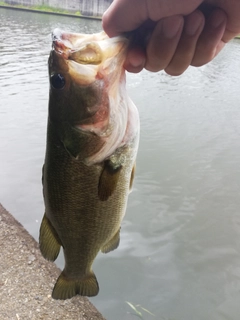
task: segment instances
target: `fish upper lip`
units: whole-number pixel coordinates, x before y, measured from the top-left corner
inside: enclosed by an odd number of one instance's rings
[[[55,40],[53,40],[52,45],[53,49],[58,52],[61,53],[64,51],[60,49],[62,48],[60,47],[63,47],[63,44],[61,40],[60,41],[57,39]]]
[[[66,44],[66,40],[63,40],[62,37],[62,31],[59,29],[55,29],[52,33],[52,49],[56,51],[56,52],[60,54],[64,54],[64,57],[67,59],[69,55],[70,50],[71,52],[72,46],[71,44],[68,40],[69,44],[69,45]]]

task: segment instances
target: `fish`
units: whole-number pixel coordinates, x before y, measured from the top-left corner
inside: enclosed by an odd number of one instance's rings
[[[92,269],[92,264],[99,252],[107,253],[119,247],[121,223],[126,211],[128,196],[132,188],[134,177],[140,130],[138,110],[128,95],[126,88],[126,76],[123,66],[130,41],[124,36],[109,38],[103,31],[95,34],[85,34],[66,32],[56,28],[52,34],[52,49],[48,60],[49,76],[49,101],[45,160],[42,171],[43,196],[45,207],[45,212],[41,223],[39,237],[39,247],[44,258],[50,261],[55,261],[62,247],[65,261],[65,265],[53,288],[52,298],[64,300],[69,299],[76,295],[87,296],[96,296],[99,291],[99,285],[95,274]]]

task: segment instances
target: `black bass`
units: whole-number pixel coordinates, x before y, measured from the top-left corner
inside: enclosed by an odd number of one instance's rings
[[[54,287],[52,294],[53,299],[68,299],[78,294],[85,296],[94,296],[98,294],[99,288],[97,280],[92,268],[92,264],[99,251],[106,253],[117,248],[120,240],[120,226],[126,210],[128,195],[131,189],[134,176],[135,164],[139,138],[139,118],[137,109],[126,93],[125,74],[123,67],[129,40],[121,36],[110,39],[104,32],[90,35],[62,32],[57,29],[53,33],[53,47],[49,59],[49,68],[50,88],[46,154],[43,169],[43,191],[45,206],[45,212],[40,230],[40,249],[44,257],[52,262],[56,259],[62,246],[65,259],[65,266]]]

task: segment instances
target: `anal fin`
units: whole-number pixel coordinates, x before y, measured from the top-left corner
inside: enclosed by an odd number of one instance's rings
[[[87,296],[92,297],[90,296],[95,296],[99,293],[99,288],[97,280],[95,274],[91,271],[80,279],[72,279],[65,275],[64,270],[60,275],[55,285],[52,293],[52,297],[53,299],[57,299],[64,300],[69,299],[76,295]]]
[[[57,234],[46,215],[45,213],[41,224],[40,231],[39,242],[40,250],[44,258],[51,261],[55,261],[58,256],[60,249],[61,246],[60,241]]]
[[[101,248],[101,250],[103,253],[107,253],[114,250],[119,246],[120,240],[120,227],[119,230],[117,232],[110,241]]]
[[[113,167],[111,161],[109,160],[105,160],[103,170],[99,179],[98,192],[99,199],[102,201],[105,201],[112,195],[116,188],[119,178],[122,167],[121,165],[117,167]]]

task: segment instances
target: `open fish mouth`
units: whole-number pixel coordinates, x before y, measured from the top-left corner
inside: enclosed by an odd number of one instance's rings
[[[102,61],[102,51],[100,47],[97,42],[97,41],[106,39],[107,37],[105,33],[98,34],[98,39],[95,39],[96,37],[89,38],[89,36],[78,34],[72,34],[63,32],[59,29],[55,29],[52,34],[52,39],[53,49],[58,53],[62,55],[65,59],[69,59],[82,64],[100,64]]]
[[[52,34],[52,46],[54,51],[62,56],[65,60],[72,60],[80,64],[100,65],[103,62],[108,58],[117,55],[127,47],[128,39],[121,36],[109,39],[105,32],[102,32],[90,35],[91,34],[70,33],[64,32],[59,29],[55,29]]]

